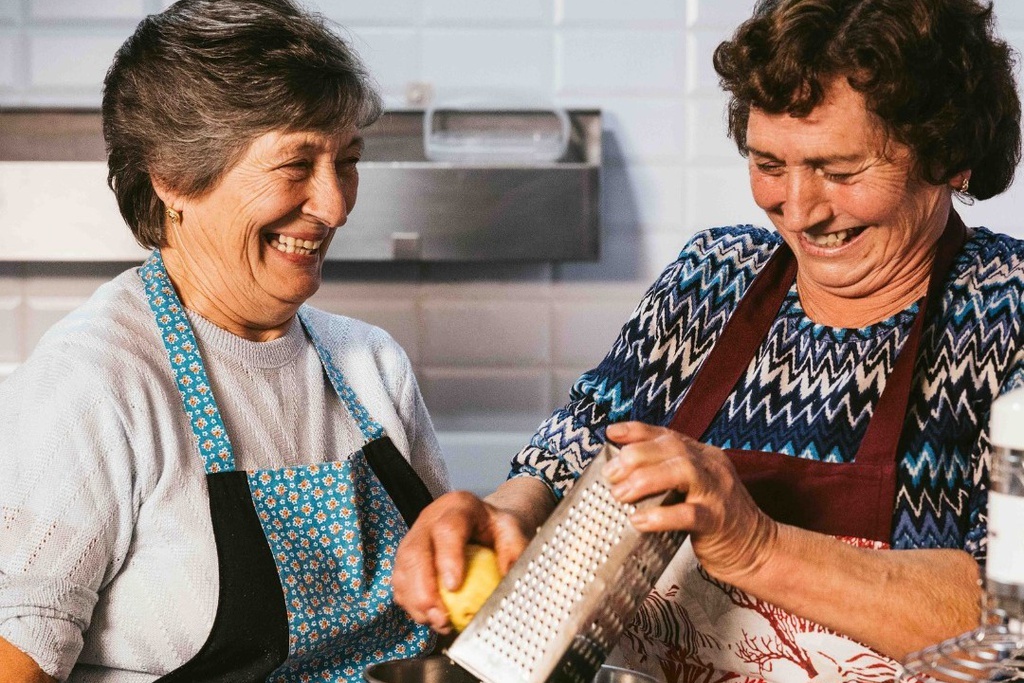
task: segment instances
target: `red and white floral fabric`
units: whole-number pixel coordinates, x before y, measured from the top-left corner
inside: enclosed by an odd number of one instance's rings
[[[642,606],[620,642],[613,661],[671,683],[800,683],[811,681],[822,683],[886,682],[895,679],[898,663],[857,642],[838,635],[816,623],[796,616],[711,577],[700,566],[688,541],[676,556]],[[885,543],[843,537],[839,539],[860,547],[885,548]]]

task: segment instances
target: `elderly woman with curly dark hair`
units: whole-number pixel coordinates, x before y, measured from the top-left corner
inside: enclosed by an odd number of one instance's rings
[[[965,228],[952,199],[987,199],[1007,189],[1020,156],[1020,108],[1009,47],[994,35],[991,5],[971,0],[768,0],[715,52],[715,65],[730,99],[730,133],[748,160],[752,194],[776,230],[730,226],[696,234],[644,297],[602,363],[577,381],[568,404],[542,425],[531,443],[513,459],[511,478],[484,502],[462,493],[448,494],[429,506],[399,548],[395,595],[417,620],[444,631],[448,620],[433,588],[438,576],[451,587],[462,579],[462,538],[494,545],[505,567],[607,439],[622,450],[605,468],[615,496],[623,502],[674,489],[685,494],[685,502],[635,514],[631,522],[641,530],[685,529],[690,535],[628,629],[617,654],[630,665],[671,681],[860,681],[892,679],[899,657],[979,623],[979,565],[985,557],[989,409],[995,397],[1024,383],[1024,243],[982,228]]]
[[[365,665],[429,649],[433,636],[394,604],[391,585],[395,547],[423,506],[447,488],[447,474],[408,359],[395,341],[380,329],[303,305],[320,284],[325,251],[356,202],[363,127],[380,115],[381,103],[357,57],[322,20],[287,0],[182,0],[160,14],[146,18],[118,52],[105,80],[102,112],[111,184],[125,220],[152,257],[100,288],[88,302],[49,332],[28,359],[0,388],[0,680],[117,682],[360,681]]]

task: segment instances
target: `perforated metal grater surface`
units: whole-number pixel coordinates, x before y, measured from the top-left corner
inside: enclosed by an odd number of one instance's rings
[[[663,504],[671,494],[656,495],[635,505],[622,505],[613,498],[600,469],[619,450],[608,444],[592,461],[473,620],[448,649],[447,656],[486,683],[541,683],[548,681],[587,683],[593,678],[650,590],[686,537],[684,532],[641,534],[628,522],[632,511]]]

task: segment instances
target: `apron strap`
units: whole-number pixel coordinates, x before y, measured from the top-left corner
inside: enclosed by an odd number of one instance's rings
[[[951,209],[947,225],[938,242],[927,292],[922,301],[910,333],[901,350],[883,391],[874,409],[866,431],[858,448],[857,457],[862,454],[871,457],[877,454],[879,462],[895,462],[909,404],[915,367],[919,356],[918,352],[926,320],[929,316],[929,309],[942,300],[947,276],[966,238],[966,227],[956,212]]]
[[[670,428],[699,440],[707,429],[741,378],[765,337],[796,275],[796,262],[789,247],[782,242],[742,296],[737,308],[727,321],[718,339],[703,362],[670,424]],[[721,343],[723,339],[728,339],[728,343]]]
[[[196,444],[207,474],[236,470],[233,450],[211,387],[193,330],[182,304],[170,280],[159,250],[154,250],[140,270],[140,275],[164,345],[182,402],[196,440]]]
[[[424,508],[432,502],[433,498],[426,486],[407,460],[401,455],[388,437],[383,437],[367,444],[363,449],[364,456],[373,472],[391,498],[408,527],[412,526]]]
[[[308,313],[304,305],[298,312],[298,317],[318,354],[329,379],[337,394],[357,424],[364,438],[364,444],[384,436],[384,427],[373,419],[370,414],[361,403],[355,391],[351,388],[334,362],[317,332],[307,319]]]
[[[210,506],[210,514],[217,551],[219,587],[215,617],[206,641],[194,656],[178,668],[158,679],[155,683],[225,683],[229,681],[263,681],[287,659],[289,639],[288,617],[277,566],[253,503],[246,472],[223,472],[206,477]]]

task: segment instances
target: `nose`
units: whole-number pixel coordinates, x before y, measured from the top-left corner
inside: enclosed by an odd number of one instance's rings
[[[333,167],[318,169],[310,179],[309,192],[303,207],[303,213],[324,225],[332,228],[340,226],[346,222],[350,204],[348,200],[344,180],[335,173]]]
[[[801,169],[787,174],[786,194],[782,208],[784,226],[790,231],[805,231],[832,219],[832,210],[824,189],[824,179],[811,169]]]

